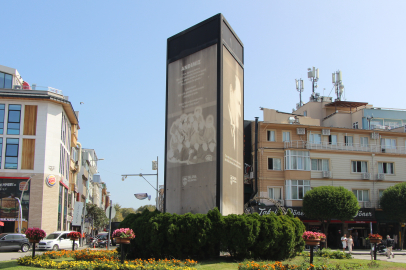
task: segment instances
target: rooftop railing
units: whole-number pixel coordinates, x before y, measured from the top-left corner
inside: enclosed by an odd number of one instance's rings
[[[332,150],[351,151],[364,152],[383,153],[406,154],[406,148],[403,146],[391,146],[379,145],[352,143],[342,143],[336,142],[338,143],[321,142],[317,143],[308,141],[290,141],[288,142],[284,142],[284,148],[310,149],[321,150]]]

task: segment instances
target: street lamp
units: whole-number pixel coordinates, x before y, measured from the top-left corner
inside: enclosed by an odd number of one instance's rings
[[[143,173],[135,174],[126,174],[122,175],[122,181],[123,181],[129,176],[139,176],[141,177],[147,182],[156,190],[156,209],[158,210],[158,171],[159,173],[158,166],[158,155],[156,161],[152,161],[152,170],[156,170],[157,172],[156,174],[142,174]],[[154,186],[143,176],[154,176],[156,175],[157,177],[156,189]]]

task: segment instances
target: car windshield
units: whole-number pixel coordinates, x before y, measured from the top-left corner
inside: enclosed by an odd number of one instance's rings
[[[4,233],[1,233],[3,234],[0,234],[0,239],[4,237],[4,236],[8,234]]]
[[[45,237],[44,239],[50,240],[57,239],[60,234],[56,234],[55,233],[51,234]]]

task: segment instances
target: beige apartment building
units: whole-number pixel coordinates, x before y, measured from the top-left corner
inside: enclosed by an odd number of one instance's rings
[[[289,209],[304,222],[308,230],[321,230],[320,221],[307,219],[301,210],[303,196],[312,188],[325,185],[342,186],[354,193],[358,199],[361,209],[352,221],[335,220],[330,226],[328,239],[330,247],[339,246],[339,239],[343,233],[357,235],[357,247],[367,247],[366,238],[372,226],[374,232],[378,232],[383,235],[390,234],[397,243],[401,240],[400,229],[402,225],[387,219],[379,204],[380,197],[385,189],[406,179],[406,135],[405,131],[406,111],[391,109],[377,108],[364,102],[333,101],[328,97],[320,97],[305,104],[292,113],[285,113],[270,109],[263,108],[263,121],[258,122],[258,142],[257,149],[258,165],[257,186],[253,175],[246,170],[246,191],[253,187],[253,193],[262,198],[258,206],[252,208],[260,214],[278,210],[276,206],[266,198],[277,200],[285,209]],[[255,161],[255,122],[251,122],[245,133],[250,137],[250,151]]]

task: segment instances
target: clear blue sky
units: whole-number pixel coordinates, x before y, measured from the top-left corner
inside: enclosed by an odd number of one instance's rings
[[[160,166],[159,183],[163,184],[164,169],[166,45],[167,38],[218,13],[223,13],[245,46],[245,120],[253,120],[258,115],[262,121],[260,106],[290,112],[300,100],[295,88],[295,79],[305,79],[303,100],[307,102],[311,92],[311,85],[307,78],[307,68],[314,66],[320,69],[319,92],[327,96],[332,88],[331,73],[342,70],[346,101],[365,101],[377,106],[391,108],[405,108],[406,40],[406,1],[179,1],[35,1],[27,0],[22,1],[1,1],[1,18],[2,26],[0,64],[17,69],[27,82],[61,89],[80,113],[79,118],[80,125],[79,140],[85,148],[95,148],[98,157],[106,159],[99,162],[99,170],[102,180],[106,182],[114,203],[118,203],[124,207],[138,207],[147,204],[155,204],[155,192],[141,177],[131,177],[122,183],[120,174],[153,173],[150,162],[159,156]],[[136,200],[133,193],[152,193],[152,201]],[[154,186],[156,182],[156,177],[148,177]]]

